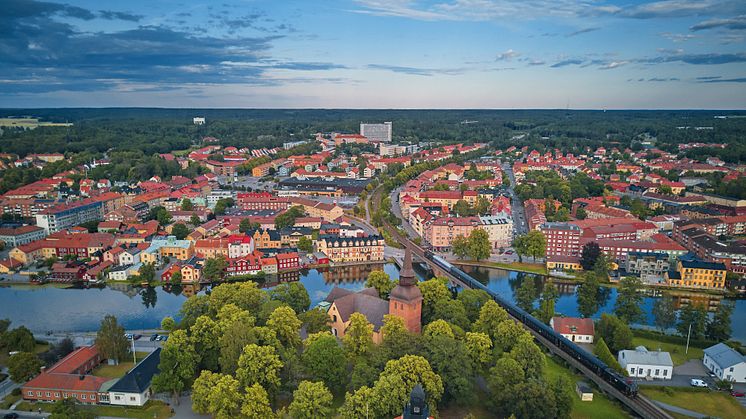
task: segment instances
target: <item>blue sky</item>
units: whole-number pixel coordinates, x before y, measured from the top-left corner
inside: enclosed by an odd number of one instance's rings
[[[214,1],[67,1],[3,0],[0,15],[0,107],[145,106],[171,107],[346,108],[746,108],[746,0],[700,0],[628,1],[606,0],[434,0]]]

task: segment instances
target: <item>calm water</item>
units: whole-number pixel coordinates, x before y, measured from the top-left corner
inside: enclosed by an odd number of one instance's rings
[[[108,314],[116,315],[126,329],[143,329],[158,328],[163,317],[170,316],[177,317],[181,305],[188,296],[200,291],[191,286],[167,291],[162,288],[152,289],[142,289],[123,284],[110,287],[85,289],[68,289],[49,287],[0,287],[0,319],[9,318],[14,326],[24,325],[35,332],[59,331],[94,331],[98,329],[101,319]],[[308,290],[313,306],[322,301],[335,285],[348,289],[359,290],[364,288],[365,279],[372,268],[381,269],[381,265],[337,268],[323,272],[312,270],[284,275],[263,285],[266,289],[276,286],[278,282],[301,281]],[[398,268],[393,264],[385,264],[383,268],[393,279],[398,279]]]
[[[463,270],[482,282],[490,289],[499,293],[515,303],[515,291],[520,285],[523,278],[532,278],[537,281],[537,290],[544,279],[539,276],[498,269],[463,266]],[[560,293],[560,297],[555,307],[556,313],[572,317],[580,317],[575,291],[577,286],[573,284],[558,284],[558,289]],[[746,320],[746,299],[735,300],[735,307],[732,317],[732,338],[746,344],[746,329],[743,325]],[[707,304],[711,307],[716,307],[721,299],[714,296],[688,293],[671,293],[678,304],[690,301],[696,301]],[[604,313],[613,313],[617,292],[616,288],[604,288],[605,295],[599,310],[592,318],[599,318]],[[646,320],[644,326],[653,326],[652,306],[657,297],[645,296],[643,303],[643,308],[646,314]]]

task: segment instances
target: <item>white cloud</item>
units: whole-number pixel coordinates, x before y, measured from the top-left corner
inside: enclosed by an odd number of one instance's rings
[[[509,61],[521,55],[517,52],[512,49],[508,49],[508,50],[502,53],[497,54],[496,59],[496,61]]]

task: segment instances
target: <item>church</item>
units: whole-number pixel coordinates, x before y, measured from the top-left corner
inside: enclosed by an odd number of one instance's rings
[[[343,288],[335,287],[326,298],[326,302],[330,304],[328,311],[331,321],[332,333],[339,338],[343,337],[350,321],[350,316],[356,312],[364,315],[373,326],[373,342],[378,343],[382,341],[381,329],[385,315],[391,314],[403,319],[405,326],[410,332],[419,334],[421,330],[421,309],[423,297],[417,283],[418,282],[412,267],[412,257],[410,249],[406,247],[403,267],[399,274],[399,283],[390,293],[389,300],[380,298],[376,289],[368,288],[355,292]]]

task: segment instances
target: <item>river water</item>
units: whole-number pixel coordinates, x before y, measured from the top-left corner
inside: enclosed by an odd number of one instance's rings
[[[177,318],[180,307],[189,295],[205,291],[191,287],[143,289],[124,284],[109,287],[85,289],[35,286],[21,287],[0,287],[0,319],[9,318],[14,326],[24,325],[35,332],[76,332],[97,330],[101,319],[108,314],[116,315],[126,329],[145,329],[158,328],[163,317],[170,316]],[[398,279],[398,268],[394,264],[341,267],[324,270],[308,270],[285,274],[261,285],[265,288],[271,288],[282,282],[300,281],[307,289],[313,306],[324,299],[334,286],[355,290],[364,289],[365,278],[372,269],[382,269],[394,279]],[[514,293],[524,278],[533,278],[539,290],[544,278],[539,276],[489,268],[462,267],[465,271],[513,302]],[[556,313],[568,316],[579,316],[574,284],[558,284],[560,297],[556,305]],[[746,344],[746,327],[742,326],[746,320],[746,300],[737,300],[732,319],[734,338]],[[694,300],[705,303],[714,308],[722,300],[714,296],[681,293],[673,295],[678,304]],[[605,288],[606,293],[594,318],[598,318],[604,312],[612,313],[616,298],[616,288]],[[651,309],[656,297],[646,296],[642,305],[647,316],[645,325],[652,325]],[[428,274],[415,266],[415,270],[421,279]]]

